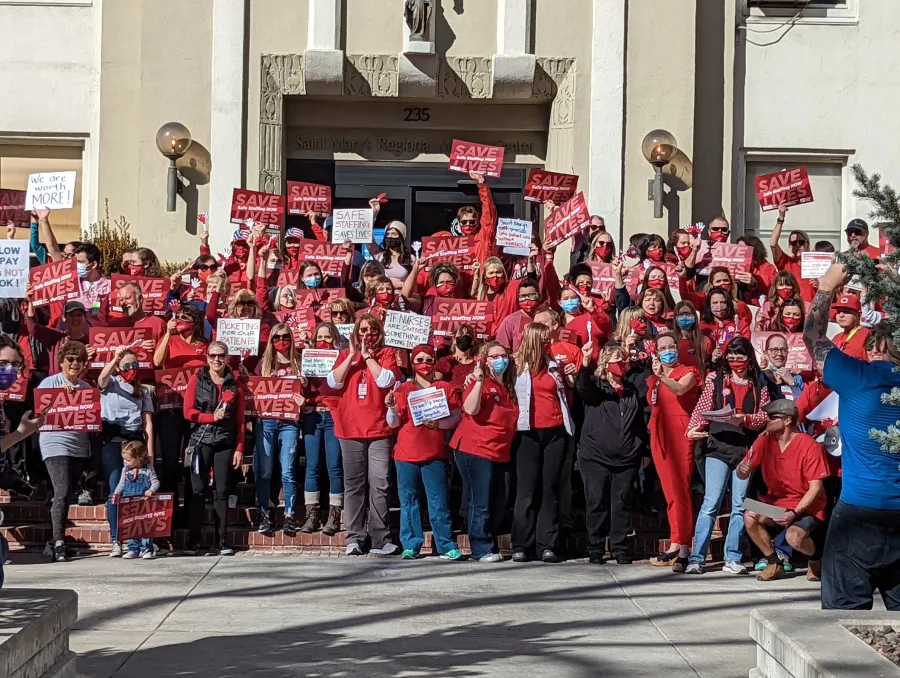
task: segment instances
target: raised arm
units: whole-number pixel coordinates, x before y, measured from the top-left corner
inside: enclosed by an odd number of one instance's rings
[[[45,245],[52,261],[61,261],[64,257],[49,221],[50,210],[36,210],[35,213],[39,220],[39,233],[40,239]]]
[[[843,265],[836,263],[831,266],[823,277],[819,279],[818,290],[809,308],[804,327],[803,336],[808,352],[815,362],[824,361],[828,354],[835,346],[827,336],[828,325],[831,306],[836,289],[849,281],[849,277]]]
[[[776,264],[786,255],[780,246],[780,240],[787,210],[787,206],[780,205],[778,209],[779,215],[776,221],[776,224],[772,231],[770,238],[770,247],[773,256],[773,260]]]
[[[40,241],[39,232],[39,225],[33,214],[30,221],[30,250],[34,253],[40,264],[47,264],[48,250]]]

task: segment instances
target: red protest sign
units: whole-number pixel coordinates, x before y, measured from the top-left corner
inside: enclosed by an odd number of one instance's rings
[[[137,284],[142,293],[142,311],[148,315],[165,316],[169,314],[166,301],[168,292],[171,287],[170,281],[165,278],[146,277],[121,274],[112,274],[110,278],[114,304],[110,307],[117,312],[123,310],[118,305],[117,292],[122,286],[128,283]]]
[[[590,214],[583,193],[578,193],[577,195],[556,209],[545,221],[545,234],[551,246],[555,247],[590,224]]]
[[[674,290],[678,291],[680,287],[680,281],[678,273],[676,271],[676,265],[666,262],[659,262],[649,266],[637,265],[628,270],[626,280],[626,289],[631,297],[637,298],[639,289],[644,280],[647,271],[651,268],[659,268],[664,272],[670,291]]]
[[[300,408],[294,399],[294,394],[301,394],[301,385],[299,380],[271,377],[249,376],[248,381],[248,386],[245,404],[245,414],[252,416],[257,416],[263,419],[275,419],[296,421],[300,414]]]
[[[64,388],[38,388],[34,390],[35,411],[39,413],[47,411],[46,423],[39,431],[44,432],[64,431],[69,432],[96,432],[101,430],[102,423],[101,418],[100,393],[98,389],[77,388],[70,392]]]
[[[245,224],[249,219],[258,224],[264,224],[266,235],[280,235],[284,219],[286,200],[285,196],[235,188],[233,194],[231,217],[231,223],[238,224]]]
[[[153,367],[151,353],[139,347],[143,341],[152,340],[152,329],[145,327],[138,328],[134,327],[111,328],[105,327],[89,327],[89,346],[97,352],[88,364],[91,369],[101,369],[112,360],[116,352],[121,348],[131,348],[135,350],[141,370]]]
[[[464,300],[435,298],[432,322],[432,335],[450,337],[458,326],[462,324],[470,324],[478,339],[485,340],[490,337],[494,319],[493,304],[489,301]]]
[[[751,332],[751,342],[754,348],[759,362],[765,357],[765,347],[771,336],[778,335],[785,339],[788,345],[788,355],[785,367],[790,370],[809,371],[813,370],[813,363],[804,341],[802,334],[789,334],[778,332]]]
[[[79,298],[81,294],[80,283],[77,273],[77,263],[74,258],[50,263],[30,269],[30,282],[32,286],[32,302],[35,307],[57,302],[64,302]]]
[[[183,397],[191,377],[199,371],[201,367],[189,367],[187,368],[175,368],[155,371],[154,375],[157,386],[156,395],[159,410],[183,409]]]
[[[761,208],[763,212],[776,210],[782,204],[788,207],[813,202],[813,196],[806,166],[756,177],[755,185]]]
[[[330,214],[332,210],[332,190],[330,186],[304,182],[287,181],[287,196],[288,214],[295,215],[304,215],[311,211],[320,214]]]
[[[0,391],[0,403],[10,401],[20,402],[25,401],[28,384],[28,380],[20,376],[8,389]]]
[[[879,246],[882,256],[886,256],[894,252],[897,249],[890,243],[885,229],[894,225],[892,224],[875,224],[879,232]]]
[[[435,260],[448,261],[453,263],[462,269],[471,269],[475,261],[475,238],[471,236],[453,236],[435,237],[429,236],[422,238],[422,257],[427,260]],[[429,265],[425,270],[431,270]]]
[[[311,335],[316,325],[316,319],[311,308],[291,311],[282,311],[274,314],[279,323],[286,323],[292,332],[295,345],[300,345],[303,340],[302,334],[305,332]]]
[[[505,147],[481,144],[454,139],[451,145],[449,170],[466,174],[473,172],[496,178],[501,176],[502,167],[505,151]]]
[[[26,228],[30,228],[30,213],[25,210],[26,190],[0,189],[0,223],[5,224],[11,220],[17,227]]]
[[[559,173],[534,168],[530,170],[526,184],[523,199],[530,202],[543,203],[549,200],[560,205],[574,197],[578,181],[578,176],[574,175]]]
[[[310,239],[300,239],[299,244],[299,261],[309,261],[314,262],[319,266],[323,273],[332,277],[340,277],[344,267],[347,251],[343,245],[337,245],[327,242]]]
[[[591,294],[601,296],[608,300],[613,300],[615,292],[615,277],[610,263],[591,261],[586,263],[590,266],[592,273],[592,279]]]
[[[752,260],[753,250],[751,246],[742,244],[714,243],[711,248],[712,261],[711,262],[711,267],[726,267],[733,276],[742,273],[749,272],[752,265]]]
[[[151,497],[142,496],[118,498],[118,525],[117,536],[120,541],[145,538],[153,539],[170,536],[172,527],[172,518],[174,503],[172,494],[156,494]]]
[[[344,296],[344,290],[341,288],[324,288],[322,289],[310,289],[306,290],[302,289],[297,289],[297,303],[296,312],[302,313],[310,309],[315,317],[324,322],[330,322],[331,318],[331,302]]]

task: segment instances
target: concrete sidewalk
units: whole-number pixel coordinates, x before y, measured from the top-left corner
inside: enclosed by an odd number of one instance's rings
[[[559,565],[450,563],[430,559],[410,563],[393,559],[336,559],[245,555],[232,558],[207,557],[128,561],[95,556],[66,564],[16,562],[6,568],[7,587],[72,588],[79,593],[79,618],[72,635],[72,649],[78,652],[78,675],[86,678],[182,676],[193,678],[311,676],[438,676],[545,676],[557,678],[636,677],[745,677],[755,664],[755,648],[748,636],[750,609],[789,606],[819,608],[819,587],[801,576],[766,584],[718,572],[696,577],[644,566],[592,566],[579,561]]]

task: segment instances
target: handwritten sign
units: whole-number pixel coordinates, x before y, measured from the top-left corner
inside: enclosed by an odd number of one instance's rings
[[[487,176],[496,178],[501,176],[502,168],[505,152],[505,147],[481,144],[453,139],[451,147],[449,170],[466,174],[474,172]]]
[[[347,254],[342,243],[338,245],[312,239],[299,239],[299,262],[307,261],[314,262],[319,266],[323,273],[332,277],[339,277],[343,270]],[[282,269],[282,273],[286,273],[286,269]],[[279,281],[279,285],[287,284]],[[294,268],[292,273],[298,272]],[[291,284],[296,284],[296,280]]]
[[[777,210],[780,205],[792,206],[814,202],[807,167],[799,167],[756,177],[755,185],[762,212]]]
[[[15,226],[22,228],[29,228],[31,223],[30,216],[30,212],[25,210],[26,194],[25,190],[0,189],[0,223],[5,224],[11,220]]]
[[[73,259],[63,259],[65,260],[50,263],[30,269],[30,280],[33,290],[32,303],[36,307],[58,302],[64,302],[81,297],[80,284],[77,273],[77,262]]]
[[[431,332],[432,317],[412,313],[387,310],[386,314],[385,331],[385,344],[390,347],[411,349],[418,345],[427,343]]]
[[[314,212],[318,214],[330,214],[332,209],[332,190],[330,186],[305,182],[287,181],[287,192],[288,214],[295,215],[305,215],[310,212]]]
[[[44,209],[54,210],[63,209],[69,209],[74,206],[76,175],[75,170],[65,172],[59,172],[37,173],[29,175],[26,191],[25,211]]]
[[[354,323],[350,323],[346,324],[337,324],[336,327],[340,335],[346,339],[349,339],[355,327]]]
[[[0,243],[0,289],[0,298],[7,298],[20,299],[25,297],[25,290],[29,277],[29,242],[25,240],[8,240]]]
[[[471,269],[475,261],[475,253],[476,249],[474,236],[455,236],[433,237],[422,237],[422,257],[430,264],[425,268],[430,271],[430,266],[439,260],[453,263],[461,269]]]
[[[293,396],[301,393],[301,387],[300,380],[270,377],[249,376],[248,381],[247,397],[245,401],[245,413],[251,416],[256,416],[262,419],[271,419],[296,421],[300,414],[300,408]]]
[[[370,209],[335,209],[333,215],[332,238],[332,244],[342,244],[347,241],[366,244],[371,243],[373,238],[374,210]]]
[[[122,348],[131,348],[135,350],[141,370],[152,368],[152,355],[139,346],[143,341],[152,340],[152,329],[147,327],[125,327],[119,328],[97,327],[89,327],[89,346],[97,351],[89,363],[89,367],[93,369],[101,369],[112,360],[118,350]]]
[[[48,411],[44,426],[40,428],[40,432],[99,432],[102,426],[101,415],[100,394],[98,389],[77,388],[70,392],[64,388],[35,388],[34,393],[36,413]]]
[[[303,375],[309,377],[326,377],[333,368],[339,353],[337,350],[313,349],[304,349],[301,355],[301,370]]]
[[[224,342],[229,347],[229,355],[242,355],[247,352],[252,356],[258,356],[260,328],[260,319],[239,319],[219,318],[217,322],[217,340]]]
[[[765,354],[765,346],[771,336],[778,335],[785,339],[788,345],[787,361],[785,366],[790,370],[809,371],[813,370],[813,362],[806,347],[802,334],[774,332],[751,332],[751,342],[755,350],[758,361],[761,362]]]
[[[493,303],[489,301],[463,300],[435,298],[432,322],[434,336],[451,337],[459,325],[466,324],[472,327],[476,337],[481,340],[486,340],[490,337],[494,319]]]
[[[590,214],[583,193],[578,193],[577,195],[559,207],[545,221],[545,233],[550,245],[555,247],[586,227],[590,224]]]
[[[803,252],[801,255],[801,279],[817,279],[824,276],[834,261],[835,257],[834,253],[824,252]]]
[[[186,368],[175,368],[155,371],[156,395],[159,410],[181,410],[183,406],[183,398],[191,377],[199,371],[201,367],[190,367]]]
[[[578,176],[574,175],[559,173],[533,168],[529,173],[524,192],[523,199],[529,202],[542,203],[552,201],[559,206],[574,197],[578,181]]]
[[[156,494],[151,497],[140,496],[130,497],[119,497],[118,502],[118,523],[117,536],[120,541],[147,538],[151,539],[167,537],[171,534],[174,503],[173,494]]]
[[[407,400],[411,417],[416,428],[427,421],[436,421],[450,416],[449,404],[444,389],[435,387],[425,388],[408,393]]]
[[[265,233],[270,236],[280,236],[284,218],[286,205],[286,196],[235,188],[233,194],[231,213],[231,223],[243,225],[251,221],[255,224],[263,224]]]
[[[533,225],[531,221],[525,220],[506,218],[502,218],[498,220],[496,235],[496,241],[499,246],[506,247],[529,250],[532,242],[533,232]]]
[[[733,276],[742,273],[749,272],[752,264],[753,249],[750,245],[722,243],[715,243],[711,248],[712,261],[711,262],[711,267],[726,267]]]
[[[149,315],[164,317],[168,315],[167,300],[167,294],[171,285],[170,281],[165,278],[134,276],[123,274],[111,274],[110,279],[113,297],[115,301],[117,292],[123,285],[130,283],[136,284],[140,288],[142,295],[142,311]],[[123,310],[116,304],[110,307],[117,312]]]

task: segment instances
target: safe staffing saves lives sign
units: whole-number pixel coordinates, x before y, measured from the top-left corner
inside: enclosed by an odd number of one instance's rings
[[[807,167],[798,167],[756,177],[755,185],[762,212],[777,210],[779,206],[783,204],[787,207],[814,202]]]
[[[238,224],[244,224],[251,220],[256,224],[264,224],[266,235],[280,235],[284,219],[286,203],[286,196],[235,188],[233,192],[231,223]]]
[[[501,176],[503,161],[505,153],[505,148],[501,146],[494,146],[453,139],[451,147],[449,170],[466,174],[474,172],[490,177],[497,178]]]

